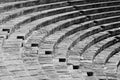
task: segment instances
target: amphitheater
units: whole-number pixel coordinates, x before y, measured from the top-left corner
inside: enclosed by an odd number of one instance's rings
[[[120,80],[120,0],[0,0],[0,80]]]

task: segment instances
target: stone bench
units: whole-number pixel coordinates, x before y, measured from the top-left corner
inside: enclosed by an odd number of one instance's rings
[[[82,28],[81,26],[73,29],[73,30],[68,31],[67,33],[65,33],[62,37],[59,38],[59,40],[57,40],[57,42],[56,42],[55,46],[60,43],[61,41],[64,40],[65,37],[69,36],[81,30],[84,30],[84,28],[87,29],[83,26],[83,29]],[[95,32],[95,33],[101,31],[101,29],[96,29],[96,30],[94,30],[94,32],[90,32],[90,34],[88,33],[90,35],[91,33],[94,33]],[[95,16],[99,16],[99,14],[98,15],[97,14]],[[112,14],[112,12],[110,12],[110,14]],[[106,13],[102,13],[107,15]],[[100,14],[101,16],[102,14]],[[107,18],[108,16],[106,16]],[[114,14],[114,11],[113,14]],[[89,26],[88,29],[89,29]],[[101,18],[103,18],[101,17]],[[109,13],[108,13],[109,14]],[[116,15],[116,14],[115,14]],[[94,15],[93,15],[94,16]],[[105,17],[105,16],[104,16]],[[107,25],[107,24],[106,24]],[[106,27],[107,28],[107,27]],[[87,35],[87,34],[86,34]]]
[[[4,23],[10,20],[20,16],[29,14],[35,12],[41,11],[54,8],[63,7],[67,6],[67,3],[65,2],[57,2],[55,3],[45,4],[41,5],[37,5],[24,8],[22,8],[15,10],[17,9],[13,10],[7,11],[3,13],[1,13],[2,16],[0,18],[0,22],[3,23]]]
[[[107,24],[110,23],[112,22],[110,22],[109,21],[110,20],[114,20],[108,17],[108,19],[107,18],[103,18],[96,20],[100,23],[98,24],[93,26],[95,26],[100,25],[107,23]],[[91,25],[92,27],[93,25],[93,23],[88,24],[90,23],[87,24],[82,26],[85,27],[85,25],[88,29]],[[73,44],[75,45],[74,42]],[[112,17],[114,18],[116,17]],[[109,22],[105,22],[107,21]],[[113,22],[115,21],[111,21]],[[107,19],[108,20],[106,20],[106,19]],[[115,20],[116,20],[117,19],[115,19]],[[100,19],[100,22],[99,21]]]

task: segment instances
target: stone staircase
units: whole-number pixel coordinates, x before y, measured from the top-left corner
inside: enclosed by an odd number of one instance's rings
[[[60,0],[4,0],[0,0],[0,56],[0,80],[120,80],[120,58],[119,54],[120,52],[120,12],[120,1],[118,0]]]

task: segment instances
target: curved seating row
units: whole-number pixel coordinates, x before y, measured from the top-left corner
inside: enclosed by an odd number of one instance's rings
[[[58,43],[59,43],[66,37],[72,34],[81,30],[84,30],[90,28],[88,27],[84,27],[84,25],[80,26],[76,28],[75,28],[72,30],[68,32],[60,38],[57,42]],[[111,12],[107,13],[109,12],[105,13],[107,12],[100,14],[96,14],[91,17],[99,16],[102,18],[103,17],[104,18],[105,17],[109,17],[111,13],[112,14],[115,15],[118,13],[119,15],[119,12],[115,12],[116,14],[114,14],[114,10],[113,12]],[[72,43],[71,47],[73,46],[76,44],[74,43],[78,43],[76,42],[80,39],[78,38],[77,40]],[[90,32],[88,33],[86,33],[86,37],[87,35],[88,34],[92,32]],[[96,29],[96,30],[93,31],[98,31],[98,32],[100,31]],[[106,30],[105,26],[102,26],[100,27],[104,27],[103,30],[105,27]],[[105,16],[105,14],[106,14],[106,15]],[[103,16],[101,16],[101,15],[102,15]],[[107,25],[107,24],[106,23],[106,25]],[[112,28],[112,27],[111,26],[111,28]],[[109,28],[108,27],[108,29],[109,29]],[[70,48],[69,47],[69,49],[70,49]],[[74,45],[73,45],[73,44],[74,44]]]
[[[80,38],[81,40],[84,39],[84,37],[88,36],[86,34],[89,34],[90,32],[86,33],[85,35],[83,35],[83,38],[82,37]],[[95,30],[93,30],[96,33],[98,31],[99,32],[99,30],[97,28],[96,31]],[[94,29],[94,28],[93,28]],[[101,29],[100,29],[101,30]],[[94,34],[94,33],[93,34]],[[89,35],[88,35],[89,36]]]
[[[119,55],[119,41],[120,27],[119,29],[120,19],[120,5],[119,7],[120,1],[118,0],[105,0],[107,1],[101,0],[95,1],[71,0],[33,0],[19,1],[15,2],[14,1],[8,3],[0,4],[1,8],[0,26],[0,38],[4,39],[0,41],[1,46],[0,50],[2,51],[1,56],[1,60],[5,66],[4,65],[4,70],[7,74],[1,74],[0,79],[5,80],[8,78],[11,80],[69,80],[74,80],[72,79],[79,80],[77,79],[85,80],[85,76],[89,80],[101,78],[99,74],[101,72],[107,76],[111,79],[115,79],[119,76],[116,75],[116,67],[119,68],[120,63],[118,55]],[[92,75],[93,77],[88,77]],[[98,72],[95,71],[98,69]],[[94,76],[96,74],[97,77]]]
[[[58,34],[59,34],[59,33],[58,32]]]
[[[30,21],[30,20],[35,18],[39,16],[40,15],[33,17],[32,18],[25,21],[24,24],[26,21]],[[8,17],[7,20],[10,20],[8,18],[10,17]],[[20,17],[23,18],[25,17]],[[69,10],[68,8],[67,10]],[[18,15],[19,15],[19,14],[18,13]],[[19,19],[19,18],[18,17],[18,19]],[[6,20],[6,19],[5,18],[5,20]]]

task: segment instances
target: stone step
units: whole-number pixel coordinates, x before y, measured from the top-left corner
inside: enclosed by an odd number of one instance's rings
[[[12,10],[2,13],[1,14],[0,20],[4,22],[2,23],[4,23],[14,18],[24,15],[35,12],[35,13],[39,11],[50,9],[59,7],[63,7],[67,5],[66,4],[63,0],[63,2],[59,2],[47,4],[37,5],[32,6],[28,7],[21,8],[16,10],[17,9],[13,10]],[[52,7],[49,6],[53,5],[52,6]]]

